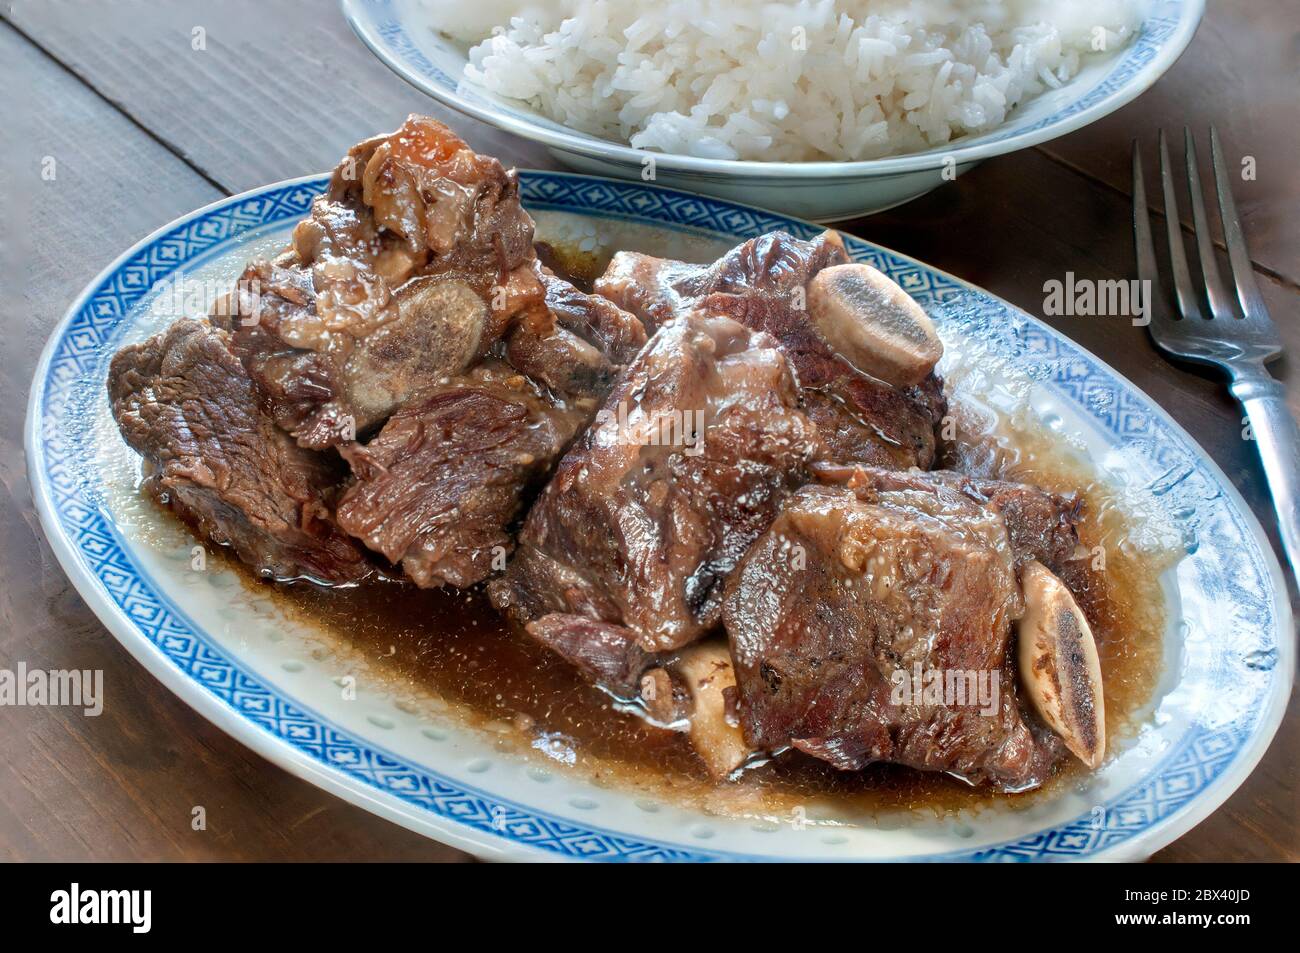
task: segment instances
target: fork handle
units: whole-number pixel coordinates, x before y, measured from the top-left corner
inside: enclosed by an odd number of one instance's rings
[[[1286,403],[1282,386],[1259,364],[1243,369],[1234,369],[1230,390],[1243,406],[1257,445],[1278,518],[1280,536],[1293,572],[1300,572],[1300,433]]]

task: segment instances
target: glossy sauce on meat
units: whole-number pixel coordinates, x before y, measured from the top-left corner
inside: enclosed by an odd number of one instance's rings
[[[374,580],[352,589],[265,586],[232,560],[249,582],[274,594],[278,605],[342,647],[364,656],[396,692],[415,687],[445,701],[452,717],[495,736],[498,749],[529,758],[544,771],[575,771],[599,784],[637,791],[646,799],[685,804],[724,814],[754,817],[763,826],[789,820],[794,811],[890,826],[905,822],[899,812],[952,815],[1008,802],[1027,803],[1088,779],[1090,774],[1073,758],[1062,761],[1062,770],[1039,789],[1015,796],[974,788],[948,776],[882,763],[851,773],[793,751],[743,772],[737,781],[713,782],[685,733],[656,728],[589,683],[574,669],[495,611],[482,588],[425,590]],[[1170,560],[1165,551],[1123,544],[1133,533],[1132,517],[1116,489],[1068,459],[1057,436],[1036,429],[1015,431],[1010,440],[974,408],[957,399],[958,447],[938,462],[979,476],[1029,482],[1060,493],[1079,492],[1086,502],[1077,529],[1083,549],[1106,548],[1106,571],[1095,571],[1078,562],[1068,581],[1097,638],[1106,696],[1107,735],[1121,744],[1150,704],[1161,665],[1164,606],[1158,578]],[[543,260],[582,289],[604,266],[563,246],[543,250]]]
[[[1004,802],[1036,799],[1089,776],[1074,759],[1037,792],[1010,796],[972,788],[952,778],[879,763],[858,772],[844,772],[794,752],[744,772],[738,781],[714,784],[684,734],[651,727],[635,714],[619,711],[616,702],[497,614],[481,590],[425,590],[372,581],[353,589],[326,590],[309,586],[271,587],[280,605],[371,661],[396,687],[415,684],[445,700],[461,720],[497,735],[501,750],[527,754],[552,770],[575,770],[603,783],[638,790],[648,797],[689,803],[726,813],[781,820],[798,806],[815,812],[818,803],[836,811],[887,817],[900,809],[946,814]],[[1111,544],[1126,534],[1126,516],[1107,500],[1111,490],[1089,483],[1060,462],[1042,463],[1053,455],[1045,437],[1042,447],[1022,447],[1019,461],[1001,474],[1009,479],[1030,468],[1038,484],[1060,490],[1081,488],[1087,504],[1078,529],[1083,547],[1108,546],[1106,572],[1085,571],[1070,583],[1097,636],[1106,691],[1108,736],[1121,741],[1151,697],[1160,664],[1163,605],[1157,577],[1164,567],[1158,559]]]
[[[581,674],[494,611],[481,587],[423,590],[374,578],[354,588],[324,589],[305,584],[284,587],[264,584],[232,559],[229,563],[282,608],[344,651],[365,658],[396,696],[414,690],[445,702],[445,716],[491,734],[500,750],[528,757],[538,767],[556,772],[575,771],[599,784],[634,790],[647,799],[691,805],[719,813],[754,817],[765,825],[789,819],[798,808],[812,820],[831,815],[891,826],[901,810],[945,814],[1008,802],[1025,803],[1089,778],[1078,761],[1065,760],[1062,771],[1036,792],[1010,796],[968,786],[950,777],[878,763],[856,772],[842,771],[794,751],[744,771],[737,781],[714,783],[685,733],[657,729],[584,680]],[[1052,434],[1019,434],[1012,448],[976,429],[959,435],[962,456],[937,462],[991,477],[1030,482],[1058,492],[1080,491],[1086,503],[1078,529],[1083,548],[1106,547],[1106,572],[1083,570],[1067,579],[1097,636],[1106,694],[1107,734],[1120,742],[1151,700],[1161,661],[1164,614],[1158,579],[1167,558],[1120,544],[1132,530],[1117,491],[1067,462]],[[583,289],[603,264],[560,249],[542,259]]]

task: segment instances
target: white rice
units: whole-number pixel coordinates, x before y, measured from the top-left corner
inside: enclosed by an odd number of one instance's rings
[[[929,148],[1001,125],[1015,106],[1074,77],[1084,58],[1099,48],[1111,54],[1127,43],[1141,23],[1145,0],[611,0],[422,0],[430,26],[470,48],[465,78],[500,96],[520,101],[565,126],[648,150],[717,158],[797,161],[866,159]]]

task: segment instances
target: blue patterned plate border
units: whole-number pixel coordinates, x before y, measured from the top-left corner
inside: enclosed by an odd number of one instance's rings
[[[1070,83],[1071,97],[1049,114],[1027,123],[1017,122],[1015,114],[1003,128],[919,153],[855,162],[773,162],[708,159],[684,155],[653,153],[659,169],[719,175],[759,175],[774,179],[881,176],[941,168],[951,159],[960,166],[1034,145],[1070,133],[1122,107],[1155,83],[1186,49],[1203,15],[1206,0],[1151,0],[1151,9],[1138,34],[1101,78],[1089,84]],[[411,0],[340,0],[343,13],[361,40],[389,68],[419,90],[466,115],[565,152],[627,164],[638,169],[648,152],[579,132],[490,95],[452,75],[432,59],[434,45],[445,55],[454,47],[417,20]]]
[[[96,472],[84,458],[87,409],[103,387],[110,342],[154,284],[256,229],[301,218],[327,179],[315,175],[250,191],[195,211],[140,241],[90,283],[52,334],[34,376],[25,435],[29,470],[37,510],[54,551],[79,592],[114,635],[164,684],[211,721],[267,758],[327,790],[406,826],[484,856],[627,860],[764,860],[770,855],[718,851],[577,823],[459,782],[408,761],[272,688],[219,646],[155,585],[98,499]],[[1295,669],[1292,619],[1282,574],[1259,526],[1225,476],[1170,417],[1120,375],[1034,318],[962,281],[860,239],[844,236],[851,256],[886,271],[930,311],[942,327],[973,337],[1024,367],[1098,426],[1116,446],[1163,471],[1160,497],[1191,522],[1195,541],[1181,577],[1220,613],[1225,632],[1213,632],[1211,665],[1194,674],[1215,697],[1230,700],[1230,711],[1196,719],[1137,783],[1112,795],[1099,813],[980,849],[942,851],[913,859],[999,861],[1144,857],[1203,819],[1241,783],[1263,754],[1282,717]],[[644,223],[739,241],[778,227],[807,238],[820,230],[816,225],[729,202],[639,184],[563,173],[524,171],[520,175],[527,207]]]

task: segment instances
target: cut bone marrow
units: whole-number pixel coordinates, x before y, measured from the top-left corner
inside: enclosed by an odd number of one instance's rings
[[[728,704],[724,693],[737,685],[729,651],[724,644],[707,643],[694,645],[683,651],[676,668],[691,696],[690,728],[689,733],[692,744],[712,775],[717,778],[723,778],[742,765],[752,753],[736,720],[728,717]]]
[[[420,277],[409,282],[394,294],[398,317],[359,342],[343,369],[343,377],[356,409],[358,431],[389,415],[422,387],[441,378],[461,373],[472,363],[478,351],[483,331],[490,321],[487,306],[466,282],[436,277]]]
[[[927,314],[909,295],[886,275],[866,264],[854,263],[833,266],[818,272],[808,284],[807,304],[809,312],[821,334],[846,359],[859,369],[895,386],[904,387],[918,384],[928,376],[942,356],[942,344]]]
[[[778,230],[750,238],[707,265],[619,251],[588,294],[564,277],[566,254],[538,253],[516,175],[432,119],[413,115],[396,131],[350,149],[278,255],[254,259],[206,321],[187,318],[114,356],[106,380],[113,415],[127,444],[142,456],[142,492],[269,580],[325,586],[384,585],[383,599],[406,599],[393,583],[481,590],[523,633],[610,697],[598,707],[570,698],[555,710],[570,724],[610,711],[643,717],[655,731],[683,732],[716,782],[788,754],[849,772],[883,762],[948,775],[1007,794],[1028,791],[1054,776],[1067,749],[1095,769],[1106,753],[1098,645],[1062,577],[1090,597],[1077,533],[1083,498],[997,478],[1002,456],[938,433],[949,407],[936,367],[944,349],[924,309],[882,272],[853,262],[833,230],[807,241]]]
[[[1037,712],[1064,741],[1068,749],[1091,769],[1099,767],[1105,753],[1105,717],[1100,666],[1095,641],[1088,623],[1065,584],[1038,561],[1031,561],[1022,569],[1021,578],[1027,610],[1017,624],[1020,677]]]

